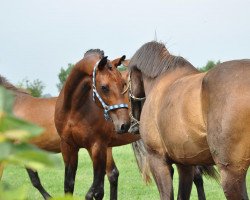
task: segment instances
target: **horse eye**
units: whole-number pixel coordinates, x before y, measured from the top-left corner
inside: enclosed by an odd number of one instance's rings
[[[102,85],[101,88],[103,92],[109,92],[109,87],[105,85]]]

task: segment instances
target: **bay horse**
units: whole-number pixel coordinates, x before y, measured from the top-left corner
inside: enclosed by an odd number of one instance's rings
[[[74,183],[77,166],[78,148],[86,148],[93,161],[93,166],[94,178],[93,183],[85,197],[87,199],[94,199],[98,200],[103,198],[104,192],[104,178],[107,159],[107,148],[124,144],[124,140],[119,139],[118,135],[127,132],[130,125],[130,119],[127,106],[124,107],[126,99],[124,94],[125,82],[117,69],[102,53],[90,51],[85,54],[84,58],[75,65],[66,81],[65,85],[60,93],[56,103],[54,120],[58,133],[61,138],[61,149],[65,165],[65,178],[64,187],[65,193],[73,193],[74,189]],[[108,118],[112,120],[107,121]]]
[[[141,111],[140,120],[140,132],[148,164],[151,172],[157,185],[161,199],[174,199],[171,168],[172,164],[176,164],[179,174],[179,186],[178,199],[189,199],[191,190],[194,171],[194,165],[216,165],[220,172],[221,184],[226,198],[231,200],[248,199],[246,184],[246,176],[250,163],[250,78],[250,60],[237,60],[225,62],[220,64],[215,68],[206,73],[199,72],[193,65],[183,58],[178,56],[174,56],[169,53],[164,44],[153,41],[145,44],[137,50],[131,59],[129,66],[131,81],[131,92],[135,97],[140,98],[147,97]],[[135,102],[132,102],[132,109],[136,109],[139,105]]]
[[[55,153],[61,153],[60,142],[60,138],[57,132],[54,122],[55,105],[58,97],[48,98],[40,98],[32,97],[28,92],[16,87],[10,83],[3,77],[0,74],[0,85],[11,91],[14,95],[15,100],[13,110],[15,115],[26,120],[36,124],[44,128],[44,132],[38,137],[31,140],[30,143],[31,143],[44,150]],[[118,170],[113,159],[112,152],[112,148],[109,147],[107,150],[107,155],[106,172],[108,179],[110,183],[110,199],[117,199],[117,191],[119,171]],[[42,185],[37,172],[31,169],[27,169],[28,174],[34,187],[36,187],[45,199],[48,199],[52,196],[46,191]],[[130,143],[139,139],[139,136],[128,134],[118,135],[120,134],[114,134],[114,145],[124,145]],[[111,62],[114,66],[118,66],[125,58],[124,56]],[[109,130],[113,133],[113,127]],[[90,50],[93,51],[99,51],[97,50]]]

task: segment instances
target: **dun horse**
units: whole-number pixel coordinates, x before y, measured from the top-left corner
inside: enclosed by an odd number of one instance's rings
[[[238,60],[222,63],[215,68],[206,73],[201,73],[191,64],[183,58],[170,55],[166,48],[163,44],[156,42],[150,42],[145,44],[134,54],[129,65],[131,81],[131,91],[132,95],[138,98],[146,97],[140,116],[140,132],[146,151],[146,157],[160,194],[161,199],[173,199],[173,190],[171,168],[171,164],[176,164],[179,174],[179,188],[178,199],[189,199],[192,185],[194,165],[212,165],[216,164],[221,174],[221,182],[226,198],[231,200],[248,199],[245,179],[250,163],[250,78],[250,60]],[[137,102],[133,102],[132,108],[136,110],[138,106]]]
[[[204,175],[209,178],[215,179],[217,183],[219,179],[219,175],[216,169],[212,166],[195,166],[194,171],[193,183],[195,184],[197,190],[198,198],[200,200],[206,200],[205,190],[204,189],[203,178],[202,176]],[[147,160],[145,156],[145,149],[142,143],[142,139],[132,143],[132,145],[136,160],[139,168],[142,174],[144,181],[147,183],[151,182],[150,171],[149,171],[147,166],[148,166]],[[132,92],[129,92],[130,104],[132,107],[130,110],[130,116],[132,120],[132,123],[130,127],[129,132],[137,134],[139,134],[139,125],[141,110],[144,103],[145,99],[144,97],[140,98],[137,98],[130,93]],[[128,87],[127,85],[128,92],[131,85],[131,80],[130,80],[128,71],[126,70],[127,71],[122,71],[122,73],[123,79],[128,81]],[[122,62],[123,66],[128,67],[130,60],[124,60],[126,61]],[[173,167],[172,169],[171,167],[171,172],[173,178],[174,171]]]
[[[54,119],[55,105],[58,98],[35,98],[30,95],[26,92],[22,90],[17,88],[8,82],[5,78],[0,76],[0,85],[13,92],[15,97],[14,108],[14,113],[19,117],[27,120],[41,126],[45,129],[44,133],[30,142],[42,149],[52,152],[57,153],[61,152],[60,143],[60,138],[55,127],[54,123]],[[117,192],[118,178],[119,172],[114,162],[112,154],[112,148],[107,148],[107,154],[106,173],[110,182],[110,199],[117,199]],[[118,146],[130,143],[139,139],[139,136],[134,136],[127,134],[120,135],[116,134],[111,125],[109,132],[114,132],[113,137],[117,141],[113,144]],[[41,183],[37,172],[27,169],[30,178],[34,187],[38,189],[45,199],[48,199],[50,196],[48,192],[44,189]],[[113,66],[118,66],[123,61],[124,57],[112,61]],[[97,53],[99,50],[91,50],[89,53],[93,51]],[[105,165],[104,168],[105,171]]]

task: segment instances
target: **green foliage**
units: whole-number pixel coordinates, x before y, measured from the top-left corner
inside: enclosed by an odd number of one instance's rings
[[[41,80],[37,79],[36,79],[32,82],[27,79],[23,79],[22,81],[18,83],[18,87],[22,88],[28,91],[32,96],[37,97],[41,97],[43,93],[44,88],[45,88],[44,84]]]
[[[119,65],[117,69],[120,71],[126,71],[127,69],[127,67],[123,65],[120,65],[120,67]]]
[[[7,91],[4,88],[0,87],[0,153],[1,151],[0,158],[0,164],[8,164],[25,165],[30,168],[37,169],[43,168],[47,166],[52,166],[55,164],[53,159],[50,158],[49,154],[43,151],[28,143],[28,140],[39,135],[43,130],[43,129],[35,125],[25,121],[16,117],[12,113],[12,105],[13,99],[11,94]]]
[[[35,170],[42,169],[49,166],[54,166],[58,162],[46,152],[39,149],[32,145],[28,143],[28,140],[39,135],[43,130],[42,128],[20,119],[14,116],[12,112],[13,98],[10,92],[9,92],[2,87],[0,87],[0,153],[0,178],[1,178],[3,167],[7,165],[12,164],[20,166],[25,166],[31,168]],[[24,188],[12,189],[5,185],[0,184],[0,200],[26,199],[26,193]]]
[[[218,61],[215,63],[214,61],[210,60],[209,60],[206,65],[200,68],[197,68],[200,70],[198,71],[205,72],[213,68],[217,65],[220,64],[220,61]]]
[[[59,75],[58,73],[59,83],[55,86],[57,86],[59,92],[60,92],[65,82],[71,71],[74,66],[74,64],[71,64],[69,63],[67,68],[66,69],[62,68],[61,69]]]
[[[27,200],[27,187],[23,186],[18,188],[12,188],[7,185],[0,184],[0,200]]]

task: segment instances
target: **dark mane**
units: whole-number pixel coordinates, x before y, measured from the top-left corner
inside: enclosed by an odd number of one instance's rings
[[[86,51],[84,55],[84,57],[89,56],[87,55],[95,54],[99,55],[100,60],[101,59],[104,58],[105,54],[103,50],[97,49],[89,49],[91,50]],[[109,64],[111,63],[107,63],[107,65],[111,68],[113,67]]]
[[[101,60],[104,56],[104,51],[99,49],[91,49],[87,51],[86,51],[84,55],[84,57],[92,54],[98,54],[100,57]]]
[[[4,77],[0,75],[0,86],[3,86],[5,89],[10,90],[16,93],[17,92],[26,94],[30,94],[22,89],[16,87],[12,84]]]
[[[144,74],[149,77],[154,78],[167,71],[179,67],[186,65],[188,65],[192,66],[189,62],[182,57],[178,56],[175,56],[171,55],[163,43],[155,42],[157,41],[153,41],[145,44],[140,48],[136,52],[131,59],[129,66],[130,70],[135,67],[141,71]]]

